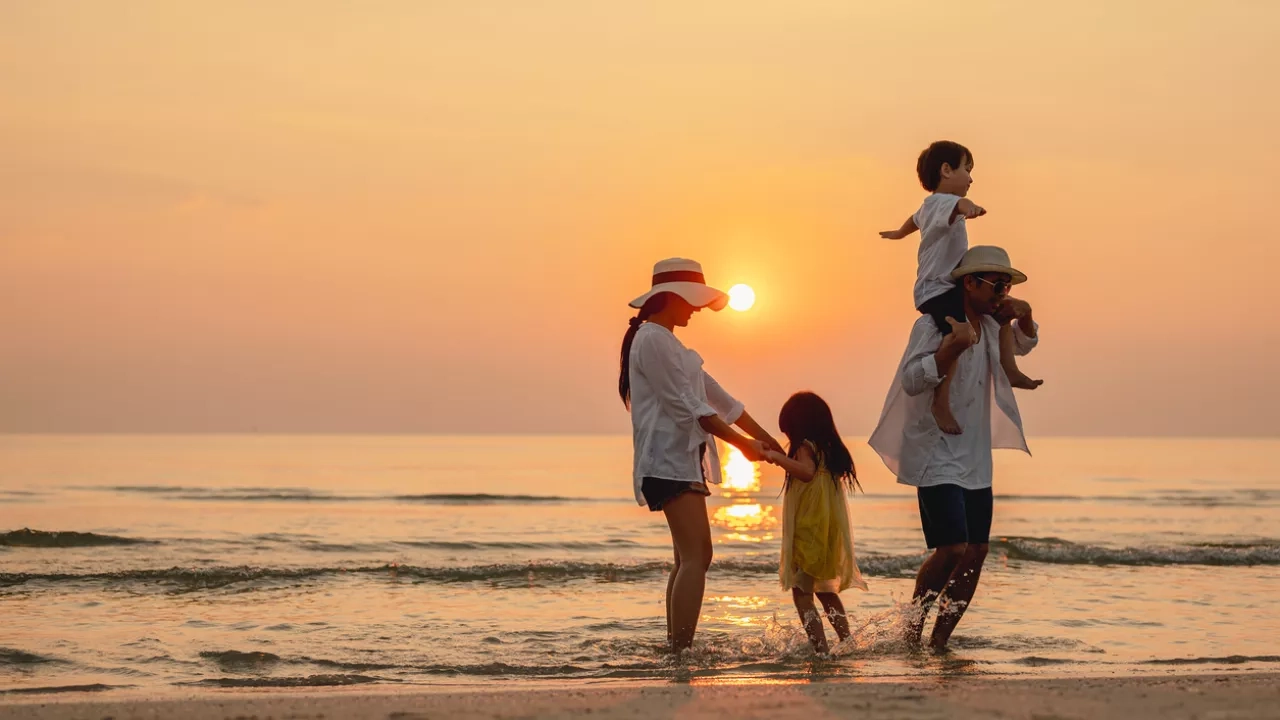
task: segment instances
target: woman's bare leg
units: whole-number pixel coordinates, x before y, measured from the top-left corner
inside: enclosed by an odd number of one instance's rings
[[[691,647],[695,634],[703,600],[706,573],[711,562],[713,553],[705,497],[695,492],[685,492],[668,501],[663,509],[668,522],[679,564],[669,581],[669,615],[673,650],[679,651]]]
[[[677,549],[674,554],[674,565],[668,580],[666,594],[666,613],[667,642],[670,646],[673,638],[672,633],[672,595],[676,577],[681,565],[679,552]]]

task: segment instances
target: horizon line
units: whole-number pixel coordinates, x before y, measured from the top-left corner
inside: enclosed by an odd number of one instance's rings
[[[234,437],[433,437],[488,438],[569,437],[594,438],[627,438],[631,433],[621,432],[539,432],[535,431],[515,432],[403,431],[301,431],[214,430],[204,431],[0,431],[0,437],[209,437],[213,436]],[[1034,436],[1030,439],[1125,440],[1280,440],[1280,435],[1180,434],[1145,434],[1126,435],[1104,434],[1045,434]],[[868,438],[871,434],[841,433],[844,438]]]

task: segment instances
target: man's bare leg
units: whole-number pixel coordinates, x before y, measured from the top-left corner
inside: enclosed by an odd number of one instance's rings
[[[945,648],[949,639],[975,594],[989,546],[985,543],[968,545],[947,584],[939,603],[939,610],[929,645],[936,649]]]
[[[919,570],[912,603],[919,609],[919,614],[909,620],[907,635],[908,641],[916,644],[920,643],[926,615],[931,604],[942,593],[956,568],[960,563],[967,548],[967,542],[939,547],[929,556]]]

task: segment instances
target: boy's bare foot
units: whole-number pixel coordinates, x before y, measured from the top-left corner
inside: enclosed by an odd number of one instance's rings
[[[935,420],[940,430],[945,433],[955,435],[962,434],[962,429],[952,414],[947,399],[940,393],[936,393],[931,408]]]
[[[1022,389],[1033,390],[1042,385],[1044,381],[1032,379],[1023,374],[1019,373],[1015,376],[1010,376],[1010,382],[1013,388]]]

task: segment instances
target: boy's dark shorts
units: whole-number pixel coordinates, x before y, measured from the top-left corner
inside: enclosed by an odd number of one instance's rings
[[[917,488],[918,504],[923,532],[929,549],[962,543],[979,544],[989,543],[993,509],[992,488],[969,490],[954,484],[942,484],[933,486]]]
[[[917,310],[922,314],[931,316],[942,335],[946,336],[952,332],[951,326],[947,321],[948,316],[963,323],[965,317],[962,286],[956,285],[953,289],[943,294],[926,300]]]

